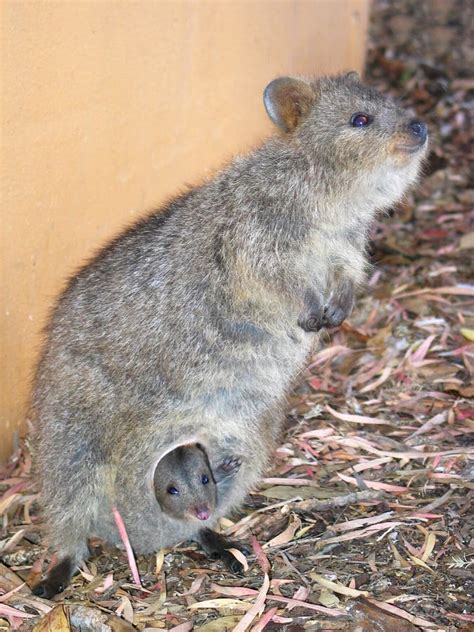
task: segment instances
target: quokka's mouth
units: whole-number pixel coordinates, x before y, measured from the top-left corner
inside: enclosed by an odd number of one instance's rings
[[[415,154],[427,146],[428,133],[428,129],[425,123],[419,120],[413,119],[404,128],[402,137],[401,138],[402,142],[396,145],[396,149],[401,152],[410,155]]]
[[[203,521],[207,521],[211,517],[212,513],[212,509],[209,507],[199,507],[191,510],[186,513],[186,517],[190,518],[194,520]]]
[[[403,153],[411,155],[415,154],[424,148],[426,144],[426,138],[422,143],[412,144],[400,144],[396,146],[397,151],[399,151]]]

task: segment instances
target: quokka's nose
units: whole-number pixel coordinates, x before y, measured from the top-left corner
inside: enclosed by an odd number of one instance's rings
[[[408,125],[409,130],[413,137],[416,138],[422,145],[425,141],[427,136],[427,128],[426,124],[421,121],[417,120],[412,120]]]
[[[205,506],[195,507],[195,514],[198,519],[203,521],[208,519],[210,515],[210,512],[209,507]]]

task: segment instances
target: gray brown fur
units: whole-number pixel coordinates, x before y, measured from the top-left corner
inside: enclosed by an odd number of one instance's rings
[[[297,324],[308,310],[308,295],[326,312],[342,287],[357,287],[365,278],[367,233],[377,212],[395,203],[416,179],[426,146],[409,153],[409,114],[350,75],[312,81],[288,80],[291,91],[268,90],[265,96],[268,112],[284,131],[248,155],[237,158],[210,181],[189,191],[120,235],[71,279],[54,309],[36,378],[33,400],[37,437],[36,456],[51,546],[77,563],[87,555],[86,537],[96,535],[118,544],[119,538],[109,508],[118,506],[136,553],[149,552],[198,536],[196,521],[177,521],[163,513],[153,494],[153,468],[164,451],[183,442],[198,441],[205,447],[213,470],[227,452],[243,455],[242,464],[208,522],[211,528],[220,517],[237,507],[265,470],[280,432],[287,393],[315,343],[315,336]],[[369,111],[376,119],[367,129],[355,129],[348,124],[352,113]]]

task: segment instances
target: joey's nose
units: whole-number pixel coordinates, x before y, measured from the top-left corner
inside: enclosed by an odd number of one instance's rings
[[[210,515],[210,511],[208,507],[206,506],[195,507],[195,514],[198,519],[203,521],[208,519]]]
[[[425,142],[427,135],[427,128],[426,124],[421,121],[417,120],[412,120],[408,125],[409,130],[412,136],[419,141],[420,144],[423,144]]]

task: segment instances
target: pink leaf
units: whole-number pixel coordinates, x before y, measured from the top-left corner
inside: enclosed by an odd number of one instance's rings
[[[254,535],[251,535],[250,541],[258,562],[263,572],[266,574],[270,573],[271,566],[267,557],[261,546]]]
[[[373,418],[365,416],[342,413],[337,412],[328,405],[326,405],[326,409],[336,418],[340,420],[348,422],[364,424],[383,425],[393,425],[388,420]]]
[[[405,493],[409,491],[408,488],[396,485],[384,483],[377,481],[363,480],[364,484],[369,488],[372,489],[388,491],[395,493]],[[354,477],[350,477],[339,473],[336,474],[343,480],[354,485],[358,485],[357,481]]]
[[[399,608],[390,604],[383,602],[371,598],[367,598],[369,602],[383,610],[384,610],[409,621],[414,625],[430,628],[436,628],[437,626],[433,623],[421,618],[414,616]]]
[[[278,609],[275,607],[267,611],[260,619],[256,625],[252,627],[251,632],[262,632],[269,622],[272,620]]]
[[[255,618],[257,616],[261,613],[264,607],[266,597],[270,584],[269,576],[265,572],[264,580],[261,588],[253,605],[234,628],[233,632],[245,632],[251,624]]]
[[[5,604],[0,604],[0,615],[4,615],[8,618],[31,618],[35,616],[32,614],[26,613],[17,609],[12,607]]]
[[[143,588],[141,582],[136,562],[134,555],[123,520],[117,508],[112,506],[113,515],[121,538],[126,550],[127,556],[133,579],[135,583],[138,587]]]
[[[413,363],[423,361],[432,343],[436,337],[434,333],[433,335],[428,336],[418,348],[415,352],[410,355],[409,360]]]

